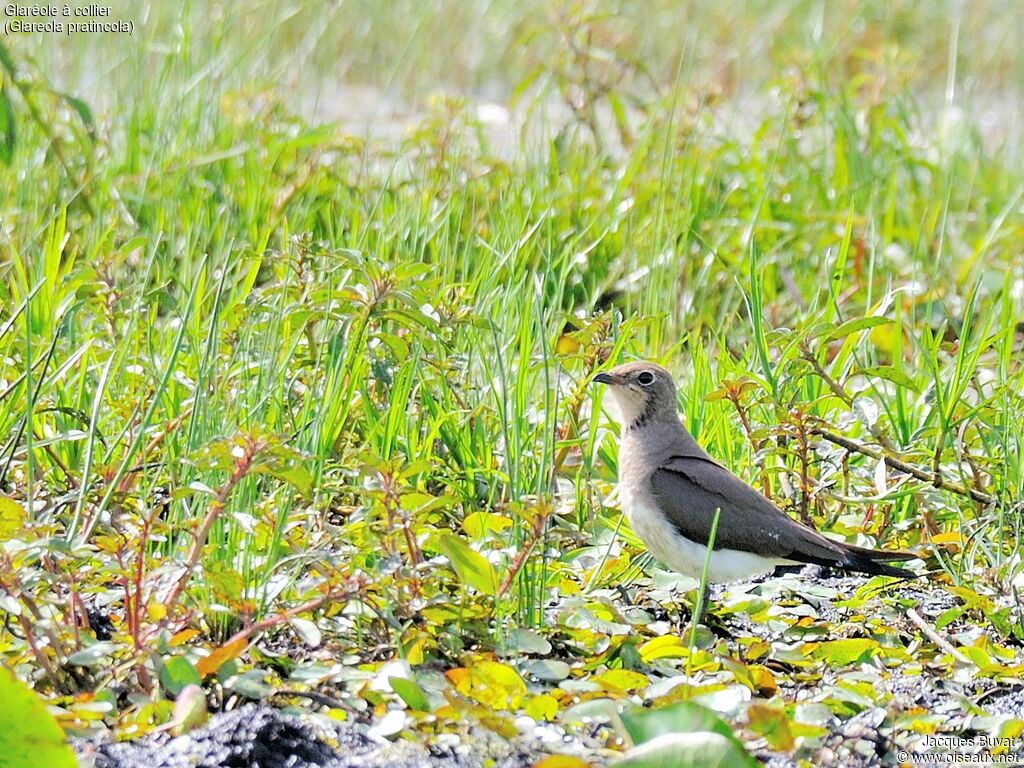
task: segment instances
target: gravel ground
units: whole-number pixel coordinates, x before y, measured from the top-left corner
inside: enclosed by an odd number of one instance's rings
[[[505,741],[481,729],[468,740],[451,738],[444,743],[424,744],[407,741],[375,740],[353,726],[310,715],[296,716],[268,706],[249,704],[232,711],[213,715],[205,725],[177,738],[166,733],[153,734],[132,742],[78,741],[73,744],[82,768],[485,768],[527,768],[548,754],[568,752],[584,756],[594,767],[607,762],[594,745],[588,746],[577,738],[565,737],[558,728],[542,738]]]

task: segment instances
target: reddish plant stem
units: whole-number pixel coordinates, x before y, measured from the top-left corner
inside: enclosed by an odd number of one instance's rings
[[[385,509],[389,534],[393,527],[397,516],[406,543],[410,565],[415,566],[423,562],[422,554],[413,534],[408,513],[401,505],[401,498],[394,486],[394,478],[392,474],[381,472],[381,477],[384,490],[383,502]]]
[[[302,604],[249,625],[233,635],[225,642],[224,646],[248,640],[253,635],[267,630],[285,622],[303,613],[315,611],[327,603],[348,598],[360,593],[365,586],[361,578],[353,578],[342,588],[326,592],[319,597],[310,600]]]
[[[76,651],[81,649],[81,635],[79,626],[80,616],[87,627],[88,625],[87,613],[77,591],[73,573],[69,575],[69,601],[70,621],[74,637]]]
[[[238,457],[233,470],[227,481],[217,489],[197,530],[191,547],[186,557],[183,573],[173,585],[164,602],[166,613],[157,627],[166,626],[172,614],[172,610],[180,598],[195,568],[198,564],[213,525],[224,509],[227,501],[235,487],[252,469],[254,456],[264,447],[262,442],[250,438],[246,442],[242,456]]]
[[[55,686],[59,686],[59,679],[53,666],[42,649],[35,643],[36,626],[45,626],[45,619],[36,602],[27,592],[15,572],[10,558],[5,556],[0,559],[0,590],[19,599],[36,621],[35,627],[23,612],[17,617],[25,636],[26,642],[42,668]],[[47,627],[44,631],[59,664],[63,664],[68,654],[56,633]]]
[[[498,596],[503,596],[511,586],[516,577],[523,567],[531,551],[545,530],[547,522],[551,514],[550,510],[538,516],[532,525],[530,538],[521,547],[499,587]]]
[[[809,446],[808,433],[803,415],[798,411],[794,411],[793,415],[796,425],[798,440],[798,447],[797,452],[801,467],[800,479],[801,487],[801,496],[799,512],[802,523],[814,527],[809,512],[811,493],[811,488],[809,468]]]
[[[42,447],[45,453],[49,456],[51,460],[63,474],[69,489],[77,488],[78,484],[76,479],[63,461],[59,457],[54,450],[52,445],[47,444]],[[33,429],[34,439],[41,442],[44,438]]]
[[[27,644],[41,667],[55,688],[59,688],[60,682],[54,668],[44,652],[37,646],[33,633],[33,627],[27,616],[21,614],[18,619],[24,633]]]
[[[124,594],[124,606],[125,620],[128,626],[129,635],[133,638],[133,643],[137,648],[138,643],[135,639],[137,635],[137,629],[134,623],[135,617],[135,613],[133,609],[133,599],[129,580],[122,576],[119,580],[119,585]],[[125,564],[124,547],[122,542],[114,552],[120,572],[127,572],[127,568]]]
[[[738,414],[743,429],[755,452],[755,456],[759,456],[763,448],[763,441],[754,438],[752,429],[744,409],[740,401],[740,388],[731,388],[726,392],[726,397],[734,406]],[[770,496],[770,486],[767,475],[764,470],[763,460],[757,457],[755,460],[760,470],[762,489],[765,496]]]
[[[129,627],[133,642],[137,650],[141,650],[142,646],[141,629],[142,614],[144,602],[143,587],[146,543],[155,518],[158,513],[159,507],[155,507],[143,520],[143,525],[140,531],[131,587],[135,590],[129,606]]]

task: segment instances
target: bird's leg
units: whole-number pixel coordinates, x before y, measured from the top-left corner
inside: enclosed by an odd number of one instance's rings
[[[697,624],[703,623],[707,613],[710,600],[710,584],[706,582],[703,586],[703,592],[695,591],[695,603],[694,607],[695,615],[695,619]]]
[[[707,607],[709,602],[710,592],[710,585],[705,585],[702,601],[700,598],[700,588],[690,591],[680,596],[677,626],[680,632],[685,632],[694,619],[698,625],[702,623],[707,613]],[[690,615],[690,621],[684,623],[684,604],[686,595],[692,595]]]
[[[702,624],[715,636],[726,639],[731,639],[732,635],[725,621],[709,612],[709,608],[712,598],[711,583],[705,585],[702,594],[699,589],[694,591],[695,600],[694,607],[697,624]],[[697,598],[701,599],[698,614]]]
[[[670,593],[673,598],[671,602],[660,604],[665,612],[665,619],[669,626],[675,628],[676,633],[682,635],[687,625],[684,619],[685,609],[685,602],[686,592],[680,592],[677,587],[673,587]]]
[[[627,605],[633,605],[633,602],[630,597],[627,588],[622,584],[621,583],[614,585],[619,594],[623,602]]]
[[[683,635],[689,625],[686,614],[685,605],[685,593],[677,595],[679,596],[674,608],[674,623],[677,629],[677,634]]]

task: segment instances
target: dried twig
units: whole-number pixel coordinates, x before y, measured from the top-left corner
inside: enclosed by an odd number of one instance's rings
[[[925,621],[913,608],[909,608],[906,613],[911,620],[936,646],[946,653],[952,656],[958,661],[966,665],[972,665],[973,663],[959,651],[947,640],[931,627]]]
[[[908,474],[920,480],[931,484],[935,487],[966,497],[985,505],[993,505],[998,502],[995,497],[972,488],[967,488],[947,480],[887,454],[856,441],[841,436],[819,427],[811,431],[816,434],[833,443],[853,452],[861,454],[877,460],[881,460],[892,469]]]

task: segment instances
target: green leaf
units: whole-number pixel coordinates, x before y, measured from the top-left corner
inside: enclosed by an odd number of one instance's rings
[[[841,324],[830,333],[826,338],[826,342],[836,340],[862,330],[886,324],[893,323],[892,319],[884,317],[871,316],[849,320]]]
[[[200,674],[188,660],[182,656],[172,656],[164,660],[159,676],[161,684],[166,691],[173,696],[177,696],[187,685],[201,685],[202,681]]]
[[[266,670],[260,669],[254,669],[243,673],[225,676],[223,684],[226,689],[246,698],[254,700],[261,700],[271,697],[276,692],[275,688],[267,683],[268,674]],[[301,666],[296,668],[301,673]]]
[[[47,710],[44,702],[8,669],[0,667],[0,700],[3,704],[0,708],[0,763],[6,768],[36,768],[43,765],[49,768],[76,768],[77,762],[62,730],[55,719]]]
[[[655,709],[647,709],[638,707],[625,710],[621,713],[621,720],[634,744],[640,744],[663,735],[704,731],[716,733],[729,738],[734,738],[728,725],[710,710],[693,702],[684,701]]]
[[[734,738],[728,738],[716,732],[699,731],[691,733],[676,733],[664,734],[628,751],[616,765],[619,768],[757,768],[760,764],[744,750]]]
[[[413,680],[400,677],[389,677],[388,681],[392,689],[405,703],[412,710],[426,712],[432,712],[428,697],[420,686]]]
[[[253,467],[253,472],[268,474],[291,485],[303,495],[307,495],[312,488],[313,478],[306,465],[308,458],[300,452],[288,446],[276,438],[267,438],[267,445],[261,452],[260,458]]]
[[[935,621],[935,626],[937,630],[942,630],[954,621],[958,619],[965,613],[967,609],[963,607],[955,607],[946,610],[939,614]]]
[[[689,701],[680,701],[668,707],[661,707],[655,710],[635,709],[625,711],[622,715],[623,722],[634,743],[638,744],[668,733],[688,733],[694,731],[710,731],[731,737],[732,732],[726,724],[710,710]]]
[[[833,666],[844,666],[854,663],[871,654],[879,646],[874,640],[863,638],[850,638],[848,639],[826,641],[810,645],[810,655],[817,660],[824,661]]]
[[[259,469],[282,481],[291,485],[304,496],[308,494],[312,487],[313,478],[307,467],[300,465],[288,465],[275,463]]]
[[[212,594],[218,602],[231,604],[238,602],[241,598],[245,585],[242,575],[225,563],[221,562],[212,562],[206,568],[204,574],[205,578],[211,589]]]
[[[515,628],[508,636],[504,645],[507,652],[515,652],[523,654],[535,654],[546,655],[552,652],[552,645],[547,639],[537,632],[526,628]]]
[[[522,671],[542,681],[559,682],[568,678],[571,672],[571,667],[566,662],[555,659],[536,659],[526,663],[521,667]],[[612,687],[605,682],[603,687],[607,689]],[[602,682],[596,680],[593,682]]]
[[[485,594],[493,596],[497,594],[499,585],[498,579],[493,567],[484,557],[470,547],[461,537],[451,534],[446,534],[441,537],[440,546],[442,552],[450,561],[462,581]]]
[[[205,723],[208,718],[208,709],[205,694],[200,686],[188,685],[180,693],[175,702],[172,720],[174,734],[179,735],[191,731]]]
[[[900,386],[915,392],[920,392],[920,386],[905,372],[892,366],[875,366],[862,369],[858,372],[862,375],[878,377],[892,382]]]

